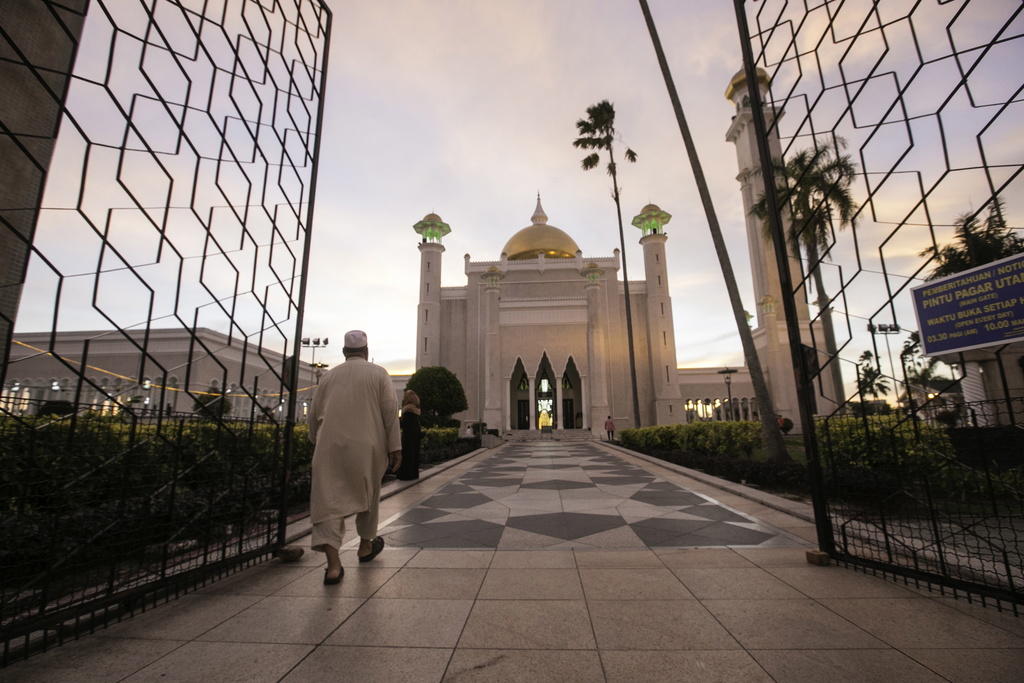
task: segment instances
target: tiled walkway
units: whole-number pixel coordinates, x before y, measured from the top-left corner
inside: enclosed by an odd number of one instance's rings
[[[813,528],[805,522],[598,445],[514,444],[476,457],[381,503],[392,546],[370,565],[358,565],[351,549],[343,555],[347,573],[340,586],[322,586],[322,555],[308,552],[298,564],[266,563],[105,630],[0,672],[3,681],[182,681],[714,681],[1017,681],[1024,666],[1024,620],[839,568],[807,566],[799,539],[813,536]]]
[[[691,492],[594,444],[584,442],[568,445],[546,441],[507,446],[397,519],[381,532],[391,545],[436,548],[559,549],[724,546],[794,547],[799,544],[778,531],[729,509],[707,497]]]

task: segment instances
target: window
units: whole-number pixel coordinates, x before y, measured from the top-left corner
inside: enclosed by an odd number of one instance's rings
[[[428,259],[426,262],[426,270],[429,272],[431,268],[431,263]]]
[[[427,283],[425,283],[425,292],[428,293],[429,293],[429,282]]]
[[[656,263],[660,263],[660,254],[657,254],[656,252]]]
[[[427,337],[424,337],[423,342],[423,350],[426,351],[427,351],[428,339]]]
[[[527,377],[523,375],[520,380],[517,387],[517,391],[528,391],[529,385]]]
[[[662,280],[661,275],[658,275],[657,278],[658,285],[661,286],[662,282]]]
[[[669,411],[669,413],[672,414],[673,412],[673,407],[671,403],[668,405]]]
[[[664,316],[665,313],[664,308],[664,302],[661,302],[660,304],[660,308],[661,316]]]
[[[568,390],[573,388],[571,380],[569,376],[565,374],[562,381],[562,388]]]
[[[429,309],[425,309],[427,310],[424,310],[424,322],[428,322],[429,320]]]
[[[665,331],[663,331],[663,345],[666,346],[667,346],[667,332]]]
[[[669,366],[667,365],[666,364],[665,369],[666,382],[670,382],[669,370]]]

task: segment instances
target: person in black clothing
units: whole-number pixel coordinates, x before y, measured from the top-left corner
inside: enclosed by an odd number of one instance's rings
[[[420,422],[420,401],[418,396],[413,390],[406,390],[404,395],[400,421],[402,448],[402,462],[397,473],[397,478],[401,480],[414,480],[419,478],[419,456],[422,433]]]

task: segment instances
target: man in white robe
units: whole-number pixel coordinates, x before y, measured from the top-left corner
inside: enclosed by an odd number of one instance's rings
[[[347,361],[325,373],[316,391],[309,416],[309,437],[315,446],[313,455],[311,492],[312,548],[326,554],[328,564],[324,579],[324,583],[337,583],[344,573],[338,551],[342,543],[346,516],[356,514],[356,528],[361,540],[358,555],[361,562],[371,559],[383,549],[383,539],[377,536],[378,514],[381,480],[388,467],[396,471],[402,457],[397,403],[390,377],[385,369],[368,361],[367,336],[360,330],[346,332],[343,352]]]

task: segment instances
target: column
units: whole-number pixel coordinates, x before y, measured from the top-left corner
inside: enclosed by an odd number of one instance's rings
[[[499,322],[500,282],[503,276],[497,269],[493,267],[481,276],[485,284],[485,329],[483,369],[484,377],[484,395],[483,399],[484,411],[484,421],[490,424],[497,425],[502,423],[500,385],[501,387]]]
[[[537,428],[537,420],[535,387],[536,381],[534,376],[528,376],[529,384],[529,401],[530,423],[529,430],[534,432]]]
[[[604,416],[609,414],[609,409],[606,388],[603,315],[601,315],[602,271],[595,267],[586,269],[581,273],[587,280],[585,287],[588,310],[587,340],[588,344],[587,382],[583,380],[583,373],[580,374],[583,385],[584,404],[583,411],[586,428],[592,428],[595,423],[592,413],[600,413],[598,425],[603,423]]]
[[[562,395],[562,376],[558,375],[555,377],[554,396],[554,407],[557,417],[557,430],[564,430],[564,411],[562,407],[561,397]]]

